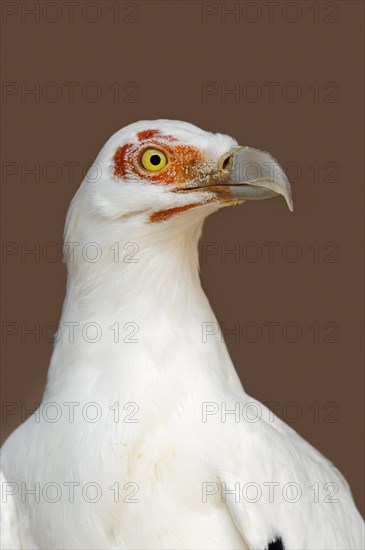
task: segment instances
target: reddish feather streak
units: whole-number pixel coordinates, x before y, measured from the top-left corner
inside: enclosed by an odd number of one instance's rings
[[[130,143],[118,148],[114,155],[113,159],[114,163],[114,175],[118,177],[125,177],[127,173],[127,167],[129,163],[130,154],[133,147]]]
[[[164,221],[176,214],[190,209],[201,205],[201,203],[192,203],[194,204],[190,204],[165,210],[163,210],[153,213],[150,217],[150,222],[157,222]]]
[[[140,142],[150,139],[154,137],[159,134],[160,134],[160,131],[155,129],[148,129],[150,130],[145,130],[138,133],[137,132],[137,137]]]

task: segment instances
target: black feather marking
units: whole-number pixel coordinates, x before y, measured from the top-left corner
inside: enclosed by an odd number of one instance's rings
[[[277,538],[272,542],[268,544],[267,550],[285,550],[285,548],[283,542],[281,538]]]

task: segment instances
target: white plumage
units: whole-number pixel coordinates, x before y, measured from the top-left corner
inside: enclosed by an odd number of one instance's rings
[[[290,187],[276,163],[267,154],[238,148],[236,141],[227,136],[205,132],[185,122],[159,120],[138,122],[119,131],[108,141],[95,161],[99,175],[87,175],[69,209],[65,234],[68,283],[60,326],[61,330],[53,351],[46,390],[40,410],[19,427],[3,445],[2,548],[50,549],[264,549],[276,540],[288,549],[364,549],[363,523],[345,480],[333,465],[270,411],[244,392],[221,337],[202,338],[203,323],[217,323],[199,281],[197,244],[205,217],[225,205],[282,194],[291,207]],[[255,181],[237,172],[256,159],[263,171]],[[222,419],[222,408],[235,409],[237,402],[247,417],[228,414]],[[260,411],[260,420],[249,422],[250,406],[254,416]],[[267,161],[278,173],[268,178]]]

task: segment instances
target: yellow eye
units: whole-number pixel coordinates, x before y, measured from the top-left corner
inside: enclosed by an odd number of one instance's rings
[[[161,150],[155,149],[149,149],[144,152],[142,156],[141,161],[143,168],[149,171],[158,171],[165,167],[168,161],[166,156]]]

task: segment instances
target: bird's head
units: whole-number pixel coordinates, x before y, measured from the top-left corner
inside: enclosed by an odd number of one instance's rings
[[[184,218],[185,213],[189,211],[200,212],[202,219],[212,211],[223,206],[282,195],[292,211],[291,189],[286,176],[276,161],[267,153],[248,147],[239,147],[235,139],[225,135],[210,133],[186,122],[167,120],[154,120],[134,123],[116,132],[103,147],[80,189],[78,204],[82,201],[88,212],[106,219],[136,221],[146,224],[158,224]]]

